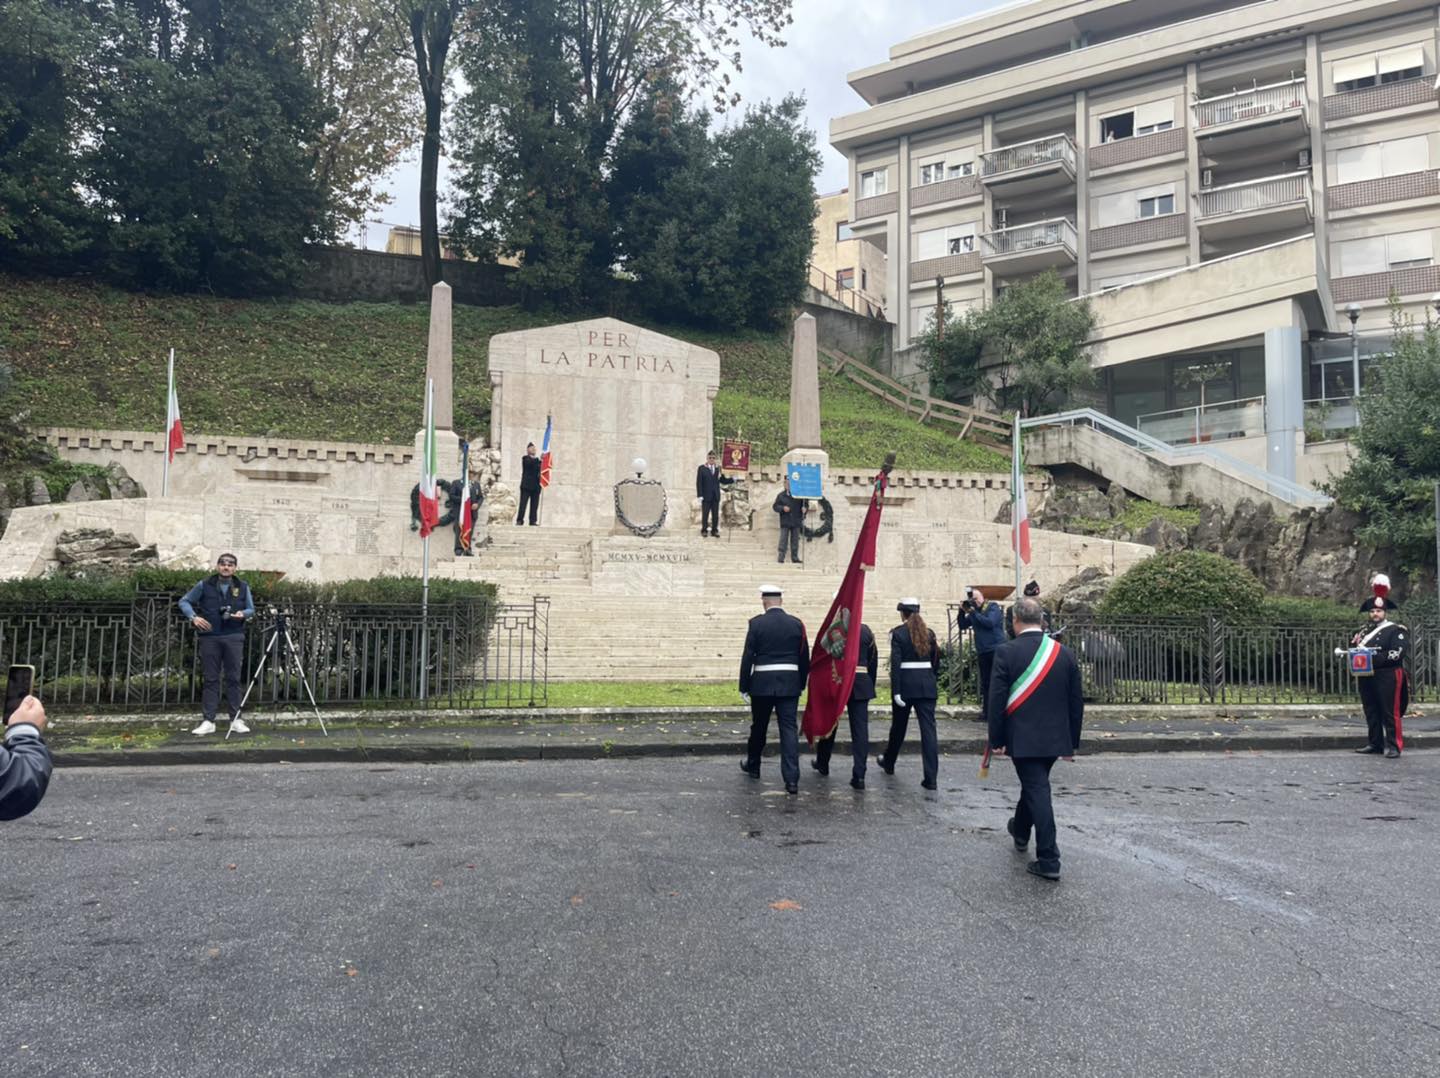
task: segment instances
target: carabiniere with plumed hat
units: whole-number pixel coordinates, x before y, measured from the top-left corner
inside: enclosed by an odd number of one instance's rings
[[[1367,726],[1367,744],[1355,750],[1359,754],[1381,754],[1391,759],[1399,758],[1403,750],[1403,716],[1409,705],[1409,684],[1404,662],[1408,646],[1408,628],[1389,619],[1397,605],[1389,596],[1391,585],[1387,574],[1376,574],[1372,579],[1372,593],[1359,606],[1368,619],[1367,625],[1354,635],[1348,648],[1336,648],[1336,654],[1345,658],[1357,684]]]

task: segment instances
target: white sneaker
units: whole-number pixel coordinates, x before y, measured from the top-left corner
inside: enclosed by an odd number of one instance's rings
[[[201,736],[210,734],[216,732],[216,727],[213,721],[208,720],[204,720],[196,727],[190,731],[193,735]]]
[[[230,723],[228,732],[231,734],[245,734],[251,732],[249,726],[239,718],[233,718]]]

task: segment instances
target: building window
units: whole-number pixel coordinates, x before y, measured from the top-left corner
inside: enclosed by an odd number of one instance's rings
[[[972,253],[975,249],[976,224],[971,223],[917,233],[915,239],[914,261],[923,261],[953,255]]]
[[[974,161],[966,161],[956,164],[947,166],[946,171],[946,179],[954,179],[972,176],[974,173]]]
[[[1345,92],[1377,86],[1376,59],[1375,54],[1371,54],[1336,62],[1333,68],[1333,83],[1336,92]]]
[[[1376,54],[1367,54],[1336,61],[1332,70],[1332,78],[1335,92],[1344,92],[1407,80],[1421,76],[1426,65],[1423,45],[1413,45]]]
[[[869,198],[888,193],[888,170],[883,168],[860,173],[859,181],[860,198]]]
[[[1414,46],[1379,54],[1377,67],[1381,84],[1403,81],[1421,76],[1424,69],[1424,51],[1422,46]]]
[[[1429,229],[1339,242],[1335,245],[1339,269],[1338,275],[1349,277],[1433,264],[1433,240]]]
[[[1433,251],[1432,237],[1429,230],[1424,230],[1391,235],[1387,237],[1387,249],[1388,267],[1392,270],[1432,265]]]
[[[1100,137],[1102,144],[1122,139],[1133,137],[1135,133],[1135,118],[1133,110],[1102,119],[1100,127]]]
[[[1430,136],[1420,135],[1338,150],[1335,156],[1335,174],[1338,185],[1425,171],[1430,167]]]
[[[863,293],[868,291],[868,273],[863,267],[860,271],[860,289]]]
[[[854,238],[853,231],[849,222],[842,221],[837,223],[836,230],[836,242],[843,242]]]
[[[945,165],[943,161],[921,165],[919,172],[919,184],[923,186],[939,182],[945,178]]]
[[[839,289],[854,289],[854,268],[843,268],[836,271],[836,282]]]
[[[1139,199],[1139,217],[1142,219],[1174,213],[1174,194],[1165,194]]]

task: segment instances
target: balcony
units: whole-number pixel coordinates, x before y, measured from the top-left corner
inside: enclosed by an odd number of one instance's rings
[[[1136,426],[1141,432],[1172,445],[1192,444],[1265,435],[1264,396],[1217,402],[1142,415],[1137,418]]]
[[[1006,198],[1056,192],[1074,186],[1076,174],[1076,153],[1074,144],[1069,136],[1060,134],[1000,148],[981,154],[981,183]]]
[[[1053,268],[1062,269],[1076,265],[1078,244],[1075,225],[1065,217],[1000,229],[983,235],[981,239],[982,263],[999,276],[1021,276]]]
[[[1309,171],[1293,173],[1200,190],[1196,195],[1197,209],[1197,226],[1203,239],[1207,241],[1221,240],[1247,235],[1258,235],[1305,227],[1314,220]]]
[[[1211,155],[1276,143],[1300,136],[1309,130],[1304,77],[1274,84],[1197,100],[1192,105],[1196,137],[1202,152]]]

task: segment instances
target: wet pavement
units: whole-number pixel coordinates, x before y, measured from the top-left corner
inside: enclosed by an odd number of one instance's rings
[[[1434,930],[1440,881],[1432,848],[1440,819],[1440,753],[1411,753],[1399,761],[1312,752],[1098,756],[1056,766],[1064,878],[1057,886],[1027,876],[1002,827],[1017,784],[1004,760],[981,783],[971,760],[945,759],[937,796],[920,791],[918,758],[903,755],[893,779],[872,768],[863,795],[848,788],[842,756],[828,780],[804,767],[800,797],[785,797],[772,759],[759,783],[744,778],[730,758],[376,766],[328,764],[61,770],[36,814],[0,828],[0,907],[6,993],[0,1075],[1147,1075],[1432,1075],[1440,1071],[1440,948]]]

